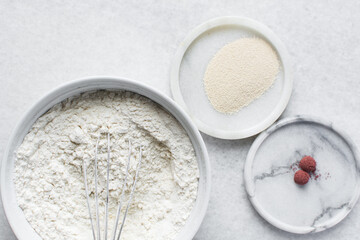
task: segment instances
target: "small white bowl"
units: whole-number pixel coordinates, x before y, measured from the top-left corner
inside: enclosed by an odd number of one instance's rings
[[[117,90],[126,90],[140,94],[156,102],[164,108],[178,120],[185,129],[193,144],[196,153],[200,175],[196,202],[190,216],[185,225],[176,238],[177,240],[192,239],[199,228],[207,209],[210,193],[210,165],[207,150],[202,138],[198,130],[189,117],[174,101],[162,93],[141,83],[133,81],[111,77],[91,77],[70,82],[60,86],[43,97],[34,105],[30,109],[22,118],[15,128],[11,136],[4,155],[1,171],[1,194],[6,216],[15,234],[19,240],[41,240],[41,238],[34,230],[27,221],[16,200],[15,186],[13,182],[14,162],[15,157],[14,152],[18,146],[22,143],[23,139],[35,121],[50,108],[54,105],[73,95],[88,91],[104,89]]]
[[[233,17],[229,16],[216,18],[203,23],[192,30],[180,44],[173,61],[170,73],[170,77],[171,89],[174,100],[187,112],[201,131],[213,137],[224,139],[240,139],[249,137],[257,134],[264,130],[274,123],[287,106],[292,90],[292,78],[291,65],[289,55],[285,47],[279,38],[267,27],[261,23],[245,17]],[[226,114],[216,111],[211,105],[205,92],[203,84],[203,78],[210,61],[217,52],[226,44],[245,37],[253,37],[260,38],[269,43],[277,53],[280,64],[279,73],[276,78],[273,85],[259,98],[255,100],[246,107],[233,114]]]

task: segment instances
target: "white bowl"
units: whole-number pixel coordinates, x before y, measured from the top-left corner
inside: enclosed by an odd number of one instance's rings
[[[171,89],[174,100],[182,107],[183,107],[194,121],[200,131],[217,138],[228,139],[240,139],[249,137],[257,134],[264,130],[274,123],[282,113],[288,104],[292,90],[292,74],[289,54],[281,41],[271,29],[259,22],[245,17],[226,16],[213,19],[205,22],[198,26],[190,32],[179,46],[174,58],[171,69],[170,76]],[[280,64],[279,73],[276,78],[273,85],[259,98],[254,101],[246,107],[233,114],[224,114],[217,111],[211,105],[205,92],[203,82],[203,78],[209,63],[216,53],[226,44],[245,37],[255,37],[260,38],[267,42],[277,53]]]
[[[27,221],[16,200],[15,186],[13,182],[14,162],[15,157],[14,152],[18,146],[22,143],[23,139],[35,121],[50,108],[54,105],[73,95],[83,92],[100,89],[126,90],[140,94],[158,103],[170,113],[179,121],[186,131],[191,140],[195,150],[200,174],[197,197],[196,202],[188,219],[185,225],[178,235],[176,239],[192,239],[198,230],[206,212],[210,194],[210,165],[206,148],[202,138],[198,130],[189,117],[174,101],[162,93],[141,83],[128,80],[110,77],[91,77],[70,82],[59,87],[49,93],[38,101],[22,118],[15,128],[11,136],[5,152],[1,170],[1,192],[3,204],[7,218],[15,234],[19,240],[40,240],[41,238],[34,230]]]

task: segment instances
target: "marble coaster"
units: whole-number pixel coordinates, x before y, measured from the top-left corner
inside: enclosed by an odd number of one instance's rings
[[[280,121],[257,137],[250,149],[246,160],[244,174],[246,189],[250,200],[254,207],[263,218],[273,225],[285,231],[301,234],[323,231],[337,224],[347,216],[357,202],[360,192],[359,175],[359,158],[356,148],[352,142],[330,124],[313,118],[297,116],[292,118],[288,118]],[[298,163],[305,154],[314,157],[317,163],[317,169],[315,173],[306,185],[301,186],[294,183],[294,174],[298,167]]]

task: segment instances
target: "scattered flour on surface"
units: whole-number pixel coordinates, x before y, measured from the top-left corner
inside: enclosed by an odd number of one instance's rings
[[[226,45],[218,51],[209,63],[203,79],[204,83],[205,91],[212,106],[218,111],[224,113],[235,113],[261,96],[265,91],[271,87],[279,71],[279,61],[276,53],[270,45],[264,40],[257,38],[242,38]]]
[[[125,171],[128,149],[128,140],[133,141],[132,162],[129,173],[134,176],[136,168],[139,147],[144,146],[143,159],[137,185],[122,236],[123,240],[144,239],[174,239],[187,220],[196,200],[199,174],[194,150],[190,140],[185,131],[175,118],[151,100],[136,94],[128,92],[95,91],[86,93],[67,99],[53,107],[36,121],[16,152],[15,171],[14,179],[18,203],[29,223],[44,240],[69,239],[87,240],[92,238],[84,188],[82,166],[83,160],[87,161],[88,180],[92,209],[94,209],[94,151],[97,138],[101,136],[99,147],[99,177],[102,227],[103,223],[106,175],[106,133],[111,133],[111,165],[110,169],[109,232],[111,233],[121,189],[121,180]],[[126,188],[126,195],[128,198],[132,181],[128,181]]]

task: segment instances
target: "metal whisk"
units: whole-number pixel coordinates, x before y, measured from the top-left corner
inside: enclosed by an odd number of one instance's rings
[[[137,164],[135,177],[133,181],[129,199],[123,216],[119,231],[117,231],[119,223],[120,218],[120,214],[125,194],[125,187],[128,179],[130,162],[131,158],[132,148],[130,140],[129,141],[129,149],[127,162],[126,171],[123,177],[122,184],[122,189],[116,215],[116,219],[114,224],[113,233],[111,240],[119,240],[122,232],[127,215],[133,196],[135,190],[142,159],[142,147],[140,147],[139,154],[139,159]],[[86,161],[83,161],[83,172],[85,187],[85,191],[87,204],[91,225],[92,230],[93,240],[101,240],[100,216],[99,211],[98,186],[98,151],[100,136],[99,136],[96,143],[95,156],[95,172],[94,176],[95,180],[95,211],[96,221],[96,231],[94,224],[90,206],[89,194],[87,180],[87,172]],[[104,235],[104,240],[108,240],[108,216],[109,194],[109,180],[110,158],[110,135],[108,132],[107,137],[107,169],[106,173],[107,177],[106,188],[105,212]]]

